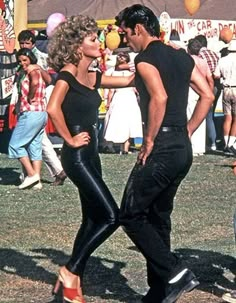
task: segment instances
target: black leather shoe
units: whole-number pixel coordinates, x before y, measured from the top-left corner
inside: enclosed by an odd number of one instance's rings
[[[160,291],[161,290],[150,288],[146,295],[143,296],[141,300],[142,303],[162,303],[163,298],[165,297],[163,291],[164,293],[164,289],[161,294]]]
[[[230,147],[226,146],[227,147],[224,147],[223,151],[226,156],[233,156],[233,152],[232,152]]]
[[[229,147],[228,148],[229,152],[235,156],[236,156],[236,150],[233,145]]]
[[[193,272],[188,269],[186,271],[180,279],[173,283],[171,283],[169,282],[167,287],[166,290],[166,296],[162,303],[174,303],[183,293],[192,291],[192,290],[200,284]],[[172,281],[174,279],[173,277]]]
[[[103,150],[103,153],[108,154],[115,154],[116,152],[114,148],[113,147],[105,146]]]

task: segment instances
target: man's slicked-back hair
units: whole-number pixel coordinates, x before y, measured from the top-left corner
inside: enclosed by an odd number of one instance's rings
[[[119,26],[123,25],[128,28],[134,30],[136,24],[140,24],[143,25],[147,32],[152,36],[159,37],[160,35],[160,27],[159,22],[152,10],[147,7],[140,4],[135,4],[122,10],[115,18],[116,20],[116,25]]]

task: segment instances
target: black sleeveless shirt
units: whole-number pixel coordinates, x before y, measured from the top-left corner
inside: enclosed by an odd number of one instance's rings
[[[135,66],[140,62],[146,62],[156,67],[159,72],[168,97],[166,110],[162,125],[163,126],[185,126],[187,122],[186,110],[188,98],[188,94],[190,82],[191,74],[194,67],[194,60],[183,49],[177,50],[164,44],[160,41],[152,41],[147,47],[147,48],[135,57]],[[138,73],[136,68],[135,84],[140,96],[140,105],[143,122],[147,123],[148,106],[150,98],[142,79]]]
[[[96,83],[93,90],[79,83],[74,76],[70,73],[66,71],[62,71],[58,73],[57,81],[62,80],[68,83],[69,89],[66,95],[62,104],[62,111],[64,115],[66,123],[69,126],[79,125],[84,127],[93,125],[97,122],[98,110],[101,103],[101,96],[99,95],[98,88],[100,87],[102,74],[98,70],[96,73]]]

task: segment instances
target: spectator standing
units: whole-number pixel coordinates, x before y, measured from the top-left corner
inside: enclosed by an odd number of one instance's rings
[[[198,56],[199,52],[201,48],[201,43],[196,39],[189,39],[187,50],[194,60],[197,67],[208,83],[213,93],[214,85],[214,81],[212,75],[212,74],[206,61]],[[206,149],[206,120],[204,119],[200,126],[198,128],[194,133],[191,138],[192,147],[194,156],[195,155],[197,155],[205,153]],[[190,86],[189,93],[187,111],[187,115],[188,119],[190,119],[194,111],[194,110],[199,98],[199,96]]]
[[[40,71],[39,69],[31,69],[30,65],[37,63],[37,59],[31,50],[26,48],[21,48],[16,55],[20,66],[20,70],[17,79],[17,83],[19,94],[20,109],[17,123],[13,131],[9,144],[9,157],[18,159],[27,175],[22,183],[19,187],[19,189],[24,189],[35,185],[37,189],[41,189],[40,176],[42,157],[42,138],[47,119],[45,93],[46,86]]]
[[[108,93],[107,106],[109,108],[105,118],[104,137],[106,141],[116,143],[120,143],[120,154],[128,154],[130,145],[130,138],[142,137],[142,123],[140,110],[137,99],[137,92],[135,87],[127,87],[129,88],[110,89]],[[121,52],[117,54],[117,60],[115,70],[112,74],[112,76],[127,76],[133,73],[128,70],[117,70],[117,66],[125,64],[128,65],[130,58],[128,53]]]
[[[216,129],[214,121],[214,114],[218,99],[221,93],[221,89],[222,89],[219,79],[214,79],[214,91],[215,99],[213,104],[206,118],[206,125],[208,144],[207,149],[210,150],[216,150],[216,142],[217,138]],[[207,48],[208,43],[207,42],[207,38],[203,35],[199,35],[194,38],[196,39],[201,43],[201,47],[199,51],[199,57],[205,60],[207,63],[212,74],[213,75],[219,59],[219,56],[213,51]]]
[[[52,144],[47,135],[44,129],[42,144],[43,160],[47,167],[51,175],[51,176],[55,178],[54,182],[51,184],[54,186],[63,185],[65,178],[66,180],[66,175],[62,167],[61,163],[55,150],[54,149]],[[43,53],[44,52],[39,51],[35,45],[36,39],[35,35],[29,30],[24,30],[19,33],[18,38],[20,48],[27,48],[32,50],[38,60],[37,64],[41,67],[41,73],[47,73],[48,68],[47,59],[47,54]]]
[[[235,142],[236,138],[236,40],[231,40],[228,49],[228,55],[224,57],[220,58],[218,64],[214,73],[215,78],[222,79],[223,89],[223,103],[224,119],[223,128],[225,144],[225,151],[228,152],[228,151],[236,155],[236,146]]]

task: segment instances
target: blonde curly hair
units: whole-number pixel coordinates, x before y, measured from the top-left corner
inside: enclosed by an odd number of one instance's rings
[[[71,63],[77,66],[80,60],[80,56],[78,52],[78,48],[82,43],[85,37],[89,36],[94,33],[98,32],[97,22],[92,18],[87,16],[79,15],[69,17],[63,22],[58,25],[52,36],[49,40],[48,47],[48,65],[52,68],[57,72],[63,67],[67,64]]]

